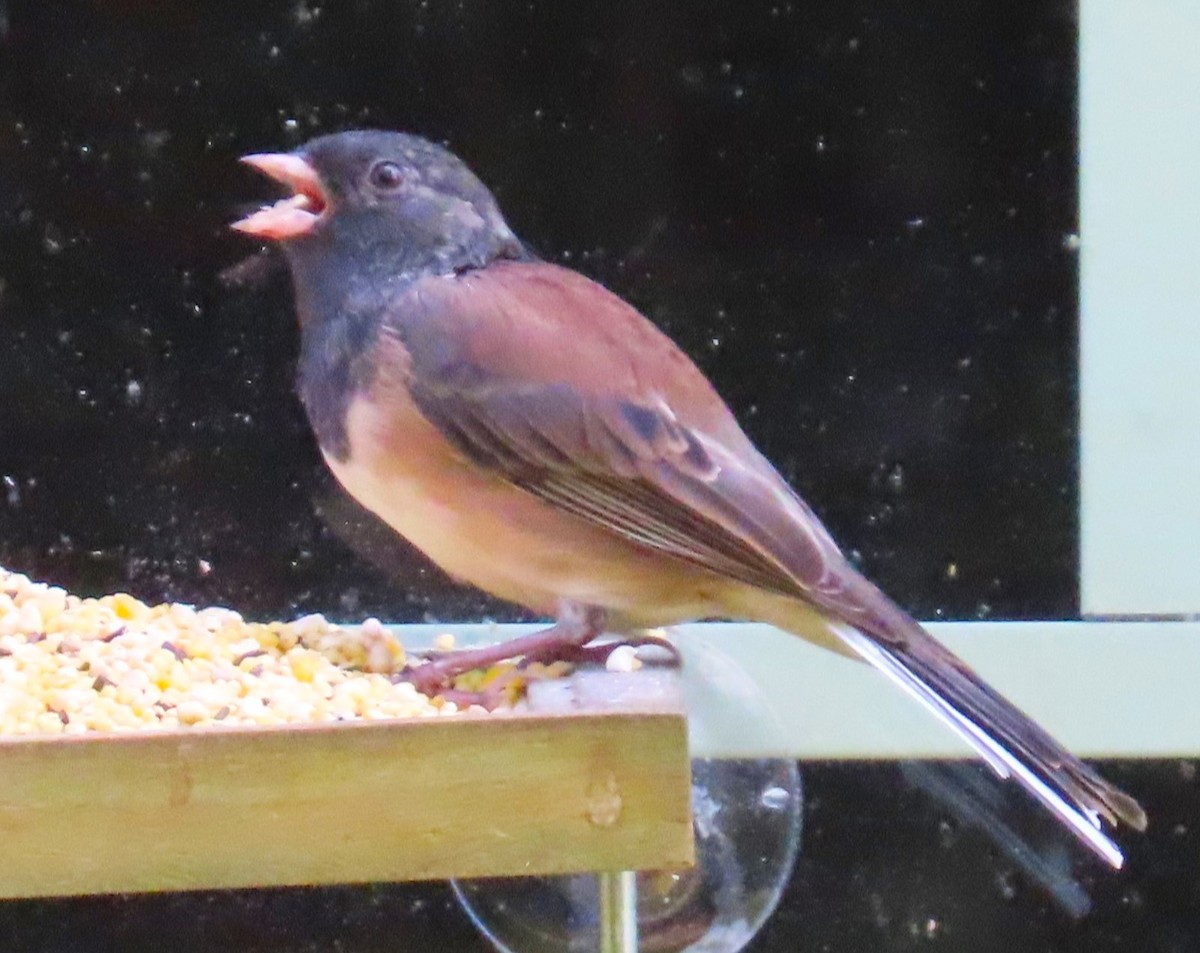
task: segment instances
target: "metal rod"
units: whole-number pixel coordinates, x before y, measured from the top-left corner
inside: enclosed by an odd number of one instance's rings
[[[638,929],[636,883],[636,873],[631,871],[603,872],[597,875],[600,899],[600,953],[638,953]]]

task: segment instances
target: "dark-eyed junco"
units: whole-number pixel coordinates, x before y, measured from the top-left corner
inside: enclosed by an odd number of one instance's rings
[[[693,619],[719,617],[764,621],[876,667],[964,738],[999,775],[1014,778],[1103,859],[1119,868],[1123,855],[1102,830],[1101,821],[1146,827],[1141,806],[1093,772],[984,682],[852,567],[811,510],[755,448],[708,381],[682,351],[631,306],[581,274],[536,259],[510,230],[488,189],[448,150],[413,135],[363,130],[318,138],[294,153],[246,156],[246,162],[288,187],[293,195],[234,224],[241,232],[280,241],[291,268],[302,338],[298,388],[326,461],[345,489],[454,576],[558,620],[552,629],[502,646],[430,662],[415,678],[431,690],[465,666],[584,645],[602,632],[628,633]]]

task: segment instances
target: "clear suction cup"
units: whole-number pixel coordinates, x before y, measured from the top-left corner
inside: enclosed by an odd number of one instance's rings
[[[697,864],[690,869],[530,878],[507,878],[452,882],[458,898],[477,927],[502,953],[737,953],[750,942],[774,910],[793,869],[799,845],[802,797],[800,777],[794,759],[775,756],[750,759],[695,758],[692,763],[692,805]],[[720,737],[733,725],[743,731],[754,722],[757,735],[770,739],[780,729],[750,679],[732,660],[691,636],[682,641],[685,674],[683,690],[693,751],[720,751]],[[768,742],[767,748],[778,753],[785,746]]]

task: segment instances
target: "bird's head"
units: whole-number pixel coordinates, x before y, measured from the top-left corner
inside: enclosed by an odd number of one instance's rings
[[[247,155],[243,161],[290,189],[291,195],[233,224],[237,231],[279,242],[295,268],[314,258],[351,264],[395,277],[405,274],[454,271],[480,266],[497,257],[519,257],[522,247],[505,222],[491,193],[463,162],[445,148],[415,135],[381,131],[352,131],[316,138],[294,152]]]

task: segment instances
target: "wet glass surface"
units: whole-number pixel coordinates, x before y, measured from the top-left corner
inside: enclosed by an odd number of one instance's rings
[[[1077,301],[1076,10],[1068,1],[802,4],[777,2],[682,5],[419,2],[277,3],[0,0],[0,564],[90,595],[124,588],[145,599],[229,604],[256,618],[310,612],[411,621],[525,617],[443,577],[338,492],[319,459],[291,387],[296,337],[287,282],[276,262],[224,227],[267,191],[235,158],[248,151],[289,148],[318,133],[360,125],[402,128],[447,140],[495,190],[513,228],[547,258],[577,267],[626,297],[678,339],[709,373],[754,438],[817,509],[854,558],[900,602],[924,618],[1069,618],[1077,615],[1076,344]],[[1060,880],[1058,900],[892,765],[805,765],[806,829],[795,880],[754,950],[1184,951],[1200,945],[1194,763],[1111,766],[1112,776],[1145,799],[1155,823],[1146,838],[1129,838],[1129,874]],[[443,885],[0,903],[0,949],[16,951],[216,951],[486,949]],[[1096,909],[1082,921],[1071,915],[1085,893]]]

